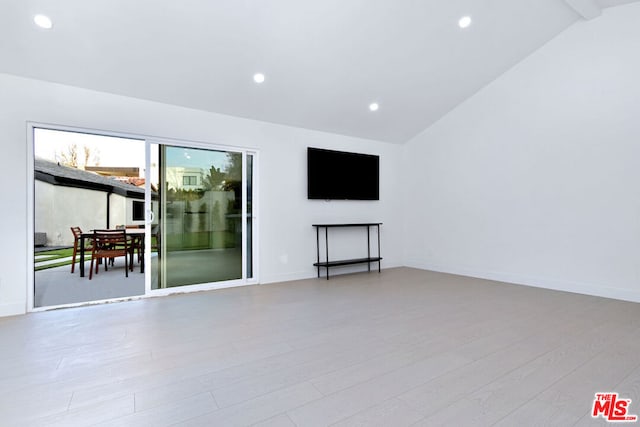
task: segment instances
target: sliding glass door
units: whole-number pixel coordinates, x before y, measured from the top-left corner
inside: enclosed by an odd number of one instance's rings
[[[217,150],[164,144],[150,144],[151,192],[156,191],[159,207],[154,212],[151,228],[152,266],[151,290],[191,285],[238,281],[245,281],[253,276],[253,243],[253,180],[254,154],[242,151]]]
[[[214,147],[196,143],[170,142],[122,136],[93,134],[77,129],[51,129],[30,124],[33,146],[33,258],[34,274],[29,306],[34,309],[116,300],[147,295],[164,295],[192,286],[189,290],[202,290],[257,283],[256,258],[256,180],[257,152],[240,148]],[[134,249],[127,258],[119,257],[106,263],[96,258],[93,263],[93,230],[126,230]]]

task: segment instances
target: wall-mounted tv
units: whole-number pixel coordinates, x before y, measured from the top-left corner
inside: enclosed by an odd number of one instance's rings
[[[339,200],[379,200],[379,156],[330,150],[308,147],[307,152],[308,190],[308,199]]]

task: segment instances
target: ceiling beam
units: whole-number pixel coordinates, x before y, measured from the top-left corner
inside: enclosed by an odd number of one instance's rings
[[[596,0],[565,0],[565,2],[581,16],[586,20],[590,20],[595,18],[601,15],[602,11],[601,7]]]

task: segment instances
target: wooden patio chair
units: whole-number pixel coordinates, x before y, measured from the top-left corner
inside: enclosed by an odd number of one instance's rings
[[[107,259],[104,263],[105,271],[108,271],[108,260],[123,256],[125,260],[125,276],[128,277],[129,269],[133,270],[133,251],[126,234],[126,230],[121,230],[94,230],[93,237],[93,246],[91,259],[89,279],[92,280],[94,260],[96,262],[95,269],[95,273],[98,274],[99,264],[102,259]]]
[[[74,273],[75,269],[76,260],[76,256],[79,250],[80,246],[80,240],[82,233],[82,229],[78,226],[74,227],[70,227],[72,234],[73,232],[74,239],[73,252],[72,256],[71,273]],[[86,239],[85,244],[85,251],[92,250],[92,239]]]

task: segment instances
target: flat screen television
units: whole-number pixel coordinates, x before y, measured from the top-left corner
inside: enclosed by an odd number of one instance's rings
[[[339,200],[379,200],[379,156],[307,147],[308,199]]]

